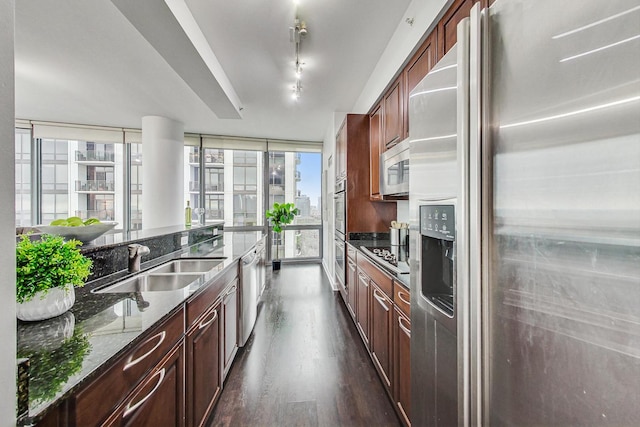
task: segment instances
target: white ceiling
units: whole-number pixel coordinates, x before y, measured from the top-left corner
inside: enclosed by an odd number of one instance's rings
[[[321,141],[333,112],[350,111],[403,16],[411,0],[301,0],[297,9],[299,18],[306,21],[309,33],[301,46],[301,59],[305,62],[301,98],[295,102],[291,96],[294,83],[294,46],[289,39],[289,27],[293,25],[296,9],[292,0],[186,0],[186,5],[220,65],[239,101],[241,119],[218,119],[207,88],[217,80],[224,86],[215,72],[210,73],[211,82],[196,81],[188,72],[203,65],[202,59],[183,54],[185,50],[156,41],[149,42],[148,31],[158,31],[151,24],[157,23],[166,32],[173,32],[150,7],[148,19],[143,25],[125,16],[111,1],[66,0],[62,1],[16,1],[16,114],[17,118],[98,125],[140,128],[142,116],[161,115],[184,122],[185,131],[211,134]],[[229,102],[214,91],[220,102]],[[114,0],[121,5],[129,0]]]

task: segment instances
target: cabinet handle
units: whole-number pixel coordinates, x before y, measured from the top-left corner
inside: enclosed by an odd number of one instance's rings
[[[225,296],[228,296],[236,292],[237,288],[237,285],[233,285],[226,294]]]
[[[132,401],[128,403],[123,413],[122,418],[126,418],[128,416],[138,408],[154,394],[162,383],[164,379],[165,375],[165,368],[162,369],[155,373],[154,376],[159,376],[158,382],[150,392],[143,398],[133,405],[131,405]]]
[[[403,295],[405,295],[405,293],[399,290],[397,294],[399,299],[404,303],[408,305],[410,305],[410,301],[409,301],[404,298],[403,299]]]
[[[214,322],[217,317],[217,310],[213,310],[213,317],[209,320],[205,322],[204,318],[199,325],[198,329],[202,329],[206,327],[212,323],[213,322]]]
[[[375,288],[374,291],[374,296],[378,301],[384,308],[387,311],[389,311],[389,309],[387,305],[386,304],[386,298],[383,298],[385,297],[379,295],[378,291]]]
[[[145,341],[142,345],[143,345],[157,338],[158,338],[158,342],[147,352],[141,356],[136,359],[132,360],[133,355],[130,356],[128,361],[122,370],[125,371],[137,364],[143,360],[151,354],[161,345],[164,340],[166,336],[166,331],[161,331],[161,332],[151,337]]]
[[[407,327],[403,325],[403,317],[399,316],[398,318],[399,326],[410,338],[411,335],[411,331]]]

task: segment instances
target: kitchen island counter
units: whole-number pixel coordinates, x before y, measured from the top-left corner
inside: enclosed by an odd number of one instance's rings
[[[61,316],[41,322],[18,322],[18,358],[29,358],[29,386],[18,383],[18,400],[26,404],[26,396],[28,392],[28,413],[19,418],[18,425],[28,425],[36,423],[50,410],[65,398],[96,378],[117,358],[139,342],[144,332],[181,310],[185,301],[196,296],[210,283],[230,269],[237,268],[238,260],[251,249],[263,236],[262,232],[226,232],[217,239],[188,246],[180,253],[174,254],[174,258],[220,258],[220,263],[207,273],[184,288],[171,291],[122,293],[95,293],[95,291],[134,276],[125,270],[87,283],[86,289],[78,289],[76,302],[70,311]],[[161,257],[155,265],[144,265],[145,271],[169,260]]]

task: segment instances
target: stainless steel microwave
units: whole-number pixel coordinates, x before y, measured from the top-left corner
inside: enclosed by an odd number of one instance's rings
[[[382,195],[396,196],[409,195],[409,139],[407,138],[390,149],[380,155],[380,186]]]

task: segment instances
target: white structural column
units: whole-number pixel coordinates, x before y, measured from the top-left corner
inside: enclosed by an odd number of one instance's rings
[[[14,0],[0,2],[0,166],[0,249],[3,255],[0,259],[0,273],[2,277],[2,285],[0,289],[0,341],[2,345],[0,352],[0,421],[0,427],[15,426],[16,380],[16,330],[15,287],[15,221],[15,166],[14,63],[14,16],[15,4]]]
[[[143,186],[142,193],[142,208],[143,228],[146,229],[184,224],[184,210],[186,203],[183,186],[184,152],[184,126],[180,122],[160,116],[144,116],[142,120]]]

